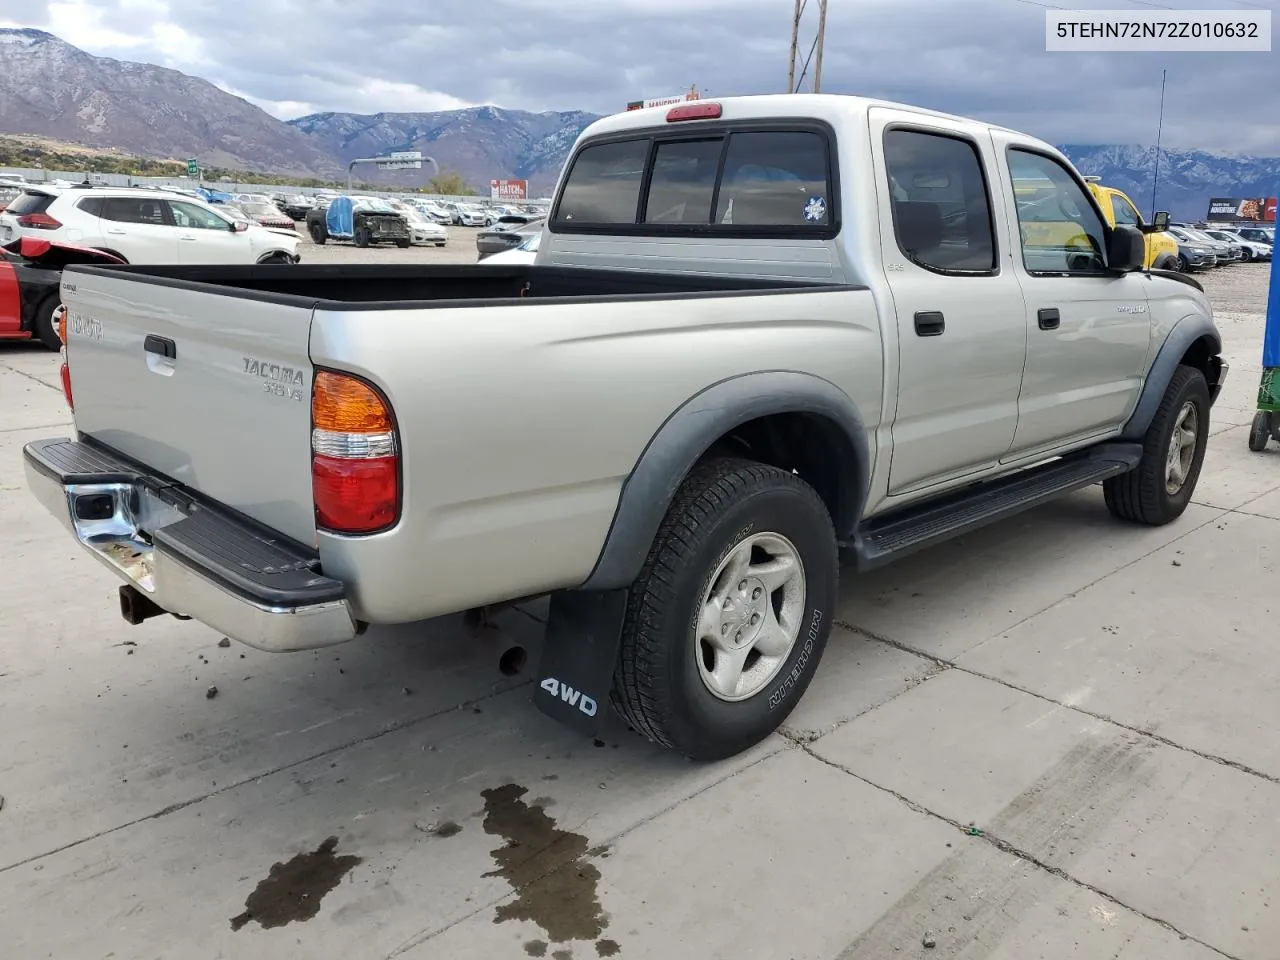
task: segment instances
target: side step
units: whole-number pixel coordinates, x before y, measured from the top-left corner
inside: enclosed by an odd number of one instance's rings
[[[1114,443],[1101,445],[998,480],[976,484],[944,498],[871,519],[856,534],[849,550],[859,570],[874,569],[904,556],[1035,507],[1066,494],[1132,470],[1142,457],[1141,444]]]

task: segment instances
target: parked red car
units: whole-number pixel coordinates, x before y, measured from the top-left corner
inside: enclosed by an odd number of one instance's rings
[[[38,340],[51,350],[59,350],[63,342],[57,327],[57,313],[60,306],[60,285],[63,266],[74,263],[119,264],[126,262],[116,256],[99,250],[29,237],[22,237],[0,248],[0,340]]]

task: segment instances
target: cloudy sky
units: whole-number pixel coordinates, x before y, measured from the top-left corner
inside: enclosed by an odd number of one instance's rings
[[[695,83],[711,96],[785,91],[793,0],[357,0],[0,0],[0,25],[41,27],[94,54],[158,63],[206,78],[283,118],[327,110],[362,112],[441,109],[483,102],[518,108],[616,112],[629,100],[678,93]],[[822,91],[882,96],[991,120],[1061,143],[1154,143],[1160,99],[1161,70],[1167,68],[1164,144],[1280,156],[1280,59],[1275,53],[1144,53],[1070,54],[1045,52],[1045,16],[1048,9],[1110,9],[1134,12],[1190,9],[1277,10],[1278,0],[829,0]],[[809,0],[806,21],[812,21],[818,0]]]

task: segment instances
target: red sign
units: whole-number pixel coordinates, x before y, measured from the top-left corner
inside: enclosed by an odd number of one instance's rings
[[[1277,218],[1277,197],[1267,198],[1263,219],[1267,222],[1276,222]]]
[[[492,179],[491,184],[491,199],[495,200],[516,201],[522,201],[527,199],[528,189],[528,181],[521,179]]]

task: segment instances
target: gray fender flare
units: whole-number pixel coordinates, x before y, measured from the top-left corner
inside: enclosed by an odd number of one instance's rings
[[[808,374],[786,371],[751,373],[721,381],[698,393],[673,412],[652,437],[624,483],[611,527],[595,566],[579,590],[610,590],[628,586],[639,574],[660,525],[680,484],[697,462],[720,437],[746,422],[774,414],[812,414],[829,420],[847,438],[856,478],[843,496],[849,497],[850,513],[854,523],[865,499],[869,473],[869,454],[864,421],[850,397],[828,380]],[[836,531],[841,537],[852,531]]]
[[[1119,437],[1124,440],[1142,440],[1165,394],[1176,369],[1183,357],[1196,341],[1206,337],[1210,341],[1209,356],[1217,356],[1221,350],[1221,340],[1219,332],[1210,318],[1200,314],[1194,314],[1185,317],[1174,325],[1160,348],[1148,374],[1137,405]]]

